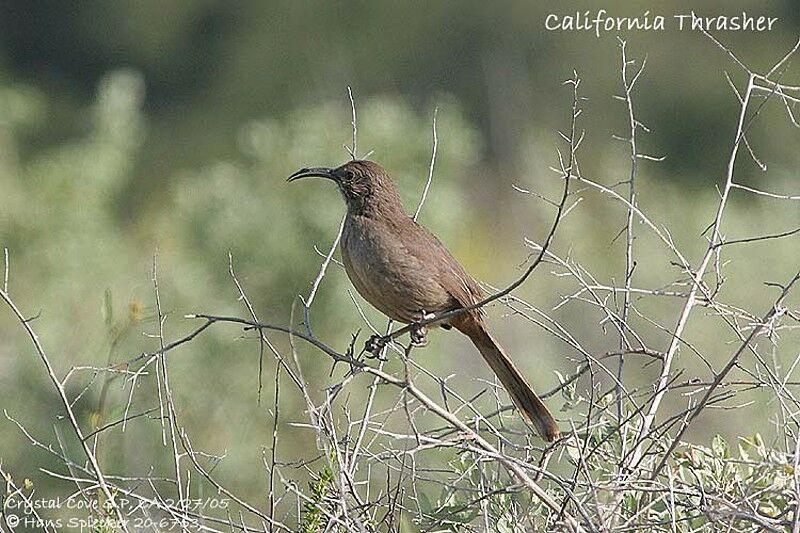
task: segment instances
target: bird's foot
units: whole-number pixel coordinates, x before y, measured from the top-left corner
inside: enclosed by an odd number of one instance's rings
[[[428,342],[427,333],[427,328],[423,326],[419,327],[415,327],[410,331],[411,345],[415,347],[419,348],[427,346]]]
[[[365,342],[365,351],[369,354],[368,357],[375,358],[381,360],[386,360],[386,357],[382,355],[384,349],[388,342],[389,341],[385,337],[378,335],[373,335]]]

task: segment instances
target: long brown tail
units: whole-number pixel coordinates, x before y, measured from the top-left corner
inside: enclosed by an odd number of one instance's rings
[[[528,422],[534,425],[539,433],[546,441],[551,442],[559,438],[560,432],[555,420],[543,402],[536,394],[502,348],[489,333],[480,319],[469,316],[453,325],[460,331],[469,337],[497,376],[517,407]]]

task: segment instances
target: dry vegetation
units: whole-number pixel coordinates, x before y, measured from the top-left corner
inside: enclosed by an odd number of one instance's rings
[[[501,389],[489,382],[478,396],[465,397],[455,375],[438,375],[426,369],[427,357],[413,349],[393,325],[373,325],[364,317],[363,330],[391,338],[381,359],[369,358],[362,347],[366,336],[354,334],[350,346],[334,347],[313,331],[316,296],[335,260],[338,238],[320,254],[320,267],[309,291],[299,297],[288,326],[261,322],[229,255],[230,282],[238,291],[241,315],[225,316],[204,312],[184,316],[197,327],[183,337],[167,339],[156,259],[152,266],[152,284],[157,320],[150,333],[158,344],[158,349],[106,367],[76,365],[65,372],[55,367],[36,335],[37,321],[25,311],[33,304],[15,301],[8,288],[11,275],[7,251],[1,296],[36,349],[72,434],[51,438],[29,432],[14,413],[3,413],[32,445],[57,458],[63,468],[46,474],[74,483],[74,500],[87,503],[94,530],[281,531],[736,531],[800,531],[800,409],[795,368],[800,359],[796,343],[800,316],[793,296],[800,273],[783,280],[763,280],[773,305],[749,310],[726,302],[719,289],[738,282],[726,273],[726,251],[732,246],[782,246],[800,230],[793,228],[771,235],[745,235],[726,225],[725,212],[734,194],[767,196],[779,202],[774,209],[796,209],[799,197],[745,186],[737,181],[737,163],[748,156],[761,165],[747,135],[765,106],[781,106],[795,127],[800,88],[782,82],[782,74],[797,46],[762,74],[737,61],[747,82],[730,86],[741,105],[735,130],[728,132],[731,148],[714,216],[702,236],[704,253],[691,258],[674,242],[669,229],[650,218],[637,196],[637,168],[660,160],[641,151],[638,140],[650,130],[637,117],[636,90],[646,65],[630,58],[625,42],[620,41],[620,110],[627,117],[628,131],[617,138],[629,146],[630,164],[628,179],[618,183],[582,175],[580,163],[582,95],[579,75],[567,80],[566,120],[554,175],[563,193],[553,200],[536,191],[519,190],[541,201],[536,209],[552,209],[553,223],[542,239],[529,241],[530,263],[522,276],[478,305],[495,304],[556,338],[576,363],[575,372],[543,396],[566,405],[558,417],[565,437],[547,447],[523,426]],[[274,375],[266,376],[260,401],[271,406],[274,430],[259,459],[238,475],[265,477],[270,490],[256,501],[244,501],[234,483],[218,481],[214,469],[225,457],[210,453],[185,430],[171,386],[170,354],[224,323],[242,327],[247,337],[258,339],[259,358],[276,360]],[[609,210],[625,214],[620,230],[625,269],[617,280],[604,280],[591,271],[591,258],[572,256],[567,242],[559,244],[559,228],[589,190],[603,195]],[[618,350],[595,354],[549,311],[522,300],[514,291],[523,283],[536,283],[537,276],[552,276],[568,287],[558,308],[588,307],[603,313],[596,334],[616,336]],[[706,446],[688,443],[684,435],[705,416],[724,417],[753,398],[752,391],[767,392],[779,415],[774,436],[744,435],[734,443],[718,437]],[[97,453],[103,439],[125,439],[133,425],[142,425],[172,458],[172,471],[110,472]],[[123,380],[127,398],[118,408],[119,417],[90,430],[75,414],[74,405],[86,391],[112,379]],[[639,285],[637,241],[645,235],[659,242],[668,259],[662,269],[673,282],[657,288]],[[313,429],[319,454],[291,464],[280,460],[281,428],[285,421]],[[6,485],[1,520],[8,531],[25,530],[9,519],[36,496],[9,464],[0,464]],[[698,315],[720,322],[731,335],[709,352],[693,345],[687,333]],[[332,369],[323,397],[309,387],[298,352],[311,349]],[[630,368],[658,367],[658,377],[651,385],[632,385],[626,377]],[[281,396],[289,389],[301,394],[306,404],[305,414],[281,412]],[[708,366],[704,375],[684,375],[681,358],[698,358]],[[436,164],[436,121],[427,183],[415,216],[423,210]],[[134,399],[150,390],[157,390],[156,407],[137,412]],[[30,509],[26,514],[46,520],[37,529],[56,531],[45,509]],[[358,156],[356,106],[351,93],[353,137],[350,155]],[[369,388],[365,403],[350,401],[352,388]],[[669,323],[653,316],[663,316],[662,302],[677,311]],[[676,398],[677,411],[664,409],[666,397]],[[279,335],[290,338],[288,350],[274,341]],[[357,299],[340,313],[359,312]],[[663,342],[648,341],[658,332]]]

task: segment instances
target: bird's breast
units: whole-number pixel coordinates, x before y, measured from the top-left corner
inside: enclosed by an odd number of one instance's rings
[[[348,276],[356,289],[365,300],[392,319],[407,323],[420,319],[423,312],[435,312],[447,305],[449,299],[438,282],[435,270],[424,265],[404,247],[402,236],[397,233],[394,228],[380,221],[367,219],[363,217],[347,217],[342,238],[342,258]]]

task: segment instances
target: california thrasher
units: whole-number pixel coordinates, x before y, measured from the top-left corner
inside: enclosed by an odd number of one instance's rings
[[[369,303],[394,320],[410,324],[440,313],[473,305],[484,297],[478,285],[434,235],[406,214],[394,183],[382,167],[372,161],[351,161],[337,168],[304,168],[289,176],[288,181],[306,177],[320,177],[330,179],[336,183],[347,204],[347,212],[341,242],[342,258],[348,276],[357,290]],[[432,324],[447,329],[455,328],[470,338],[501,382],[527,421],[532,423],[545,440],[552,441],[559,437],[559,429],[553,417],[505,352],[487,330],[480,307]],[[426,344],[426,328],[418,327],[411,330],[412,343],[418,345]]]

